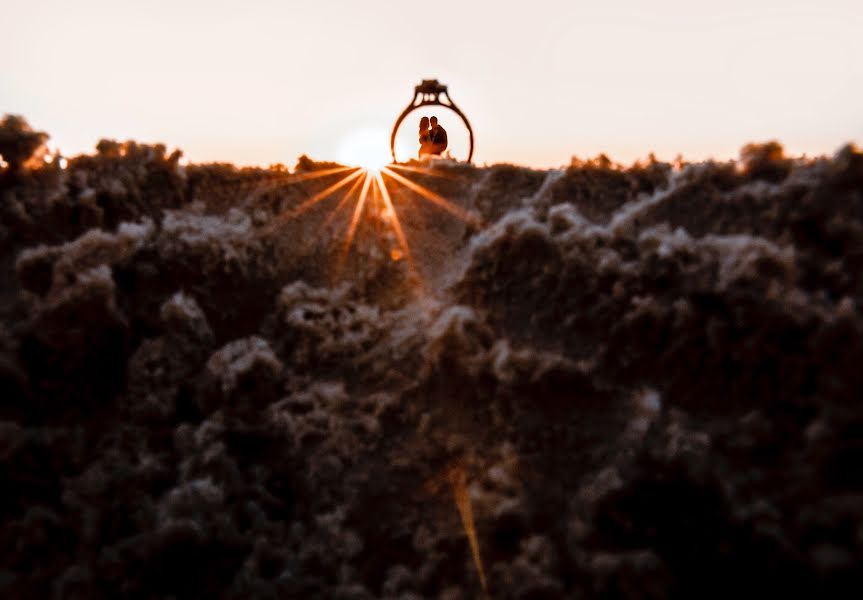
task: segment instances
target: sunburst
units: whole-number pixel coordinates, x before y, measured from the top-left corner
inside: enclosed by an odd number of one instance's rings
[[[336,205],[325,218],[324,226],[329,226],[340,212],[353,201],[353,211],[341,241],[341,246],[335,271],[339,277],[349,255],[360,223],[366,213],[372,209],[391,230],[398,245],[388,253],[392,261],[405,260],[412,275],[418,275],[407,235],[403,226],[389,186],[395,185],[405,188],[419,198],[466,222],[472,221],[471,215],[461,207],[433,191],[401,174],[397,170],[413,173],[449,178],[446,174],[405,165],[390,164],[376,169],[357,167],[338,167],[289,176],[277,182],[271,182],[255,191],[256,196],[280,186],[290,185],[304,181],[342,174],[340,178],[295,206],[274,217],[260,232],[264,235],[275,233],[288,221],[297,218],[314,206],[326,200],[352,183]]]

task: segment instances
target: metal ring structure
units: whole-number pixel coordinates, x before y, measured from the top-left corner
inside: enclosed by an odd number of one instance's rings
[[[469,135],[469,152],[466,163],[471,163],[474,147],[474,136],[472,128],[467,118],[464,114],[451,99],[446,85],[441,84],[435,79],[421,81],[420,85],[415,86],[415,95],[413,99],[399,116],[394,125],[391,136],[391,151],[393,162],[396,162],[395,141],[398,130],[405,118],[414,111],[424,106],[440,106],[450,109],[459,116],[467,128]]]

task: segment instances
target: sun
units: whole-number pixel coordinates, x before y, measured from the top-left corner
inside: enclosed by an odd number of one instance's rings
[[[389,136],[386,131],[380,128],[361,128],[353,131],[343,138],[338,146],[336,160],[345,165],[362,167],[367,170],[377,172],[383,167],[391,163],[391,157],[388,142]]]

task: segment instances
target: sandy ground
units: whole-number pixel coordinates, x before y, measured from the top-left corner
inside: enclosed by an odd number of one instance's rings
[[[850,146],[825,159],[790,159],[775,145],[747,147],[738,162],[615,166],[602,157],[550,172],[504,165],[479,168],[447,162],[413,163],[398,172],[428,194],[383,175],[405,246],[383,195],[372,186],[349,249],[345,244],[362,184],[336,210],[352,182],[310,206],[317,195],[353,172],[301,159],[295,169],[238,169],[228,165],[182,165],[162,147],[104,142],[95,155],[3,173],[0,182],[0,394],[3,398],[0,428],[0,587],[7,598],[600,598],[859,597],[863,562],[863,370],[863,154]]]

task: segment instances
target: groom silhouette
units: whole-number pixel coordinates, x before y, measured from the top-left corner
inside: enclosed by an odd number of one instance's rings
[[[436,116],[431,116],[430,121],[431,128],[430,131],[431,153],[437,155],[441,155],[448,145],[448,141],[447,134],[444,128],[438,124],[438,120]]]

